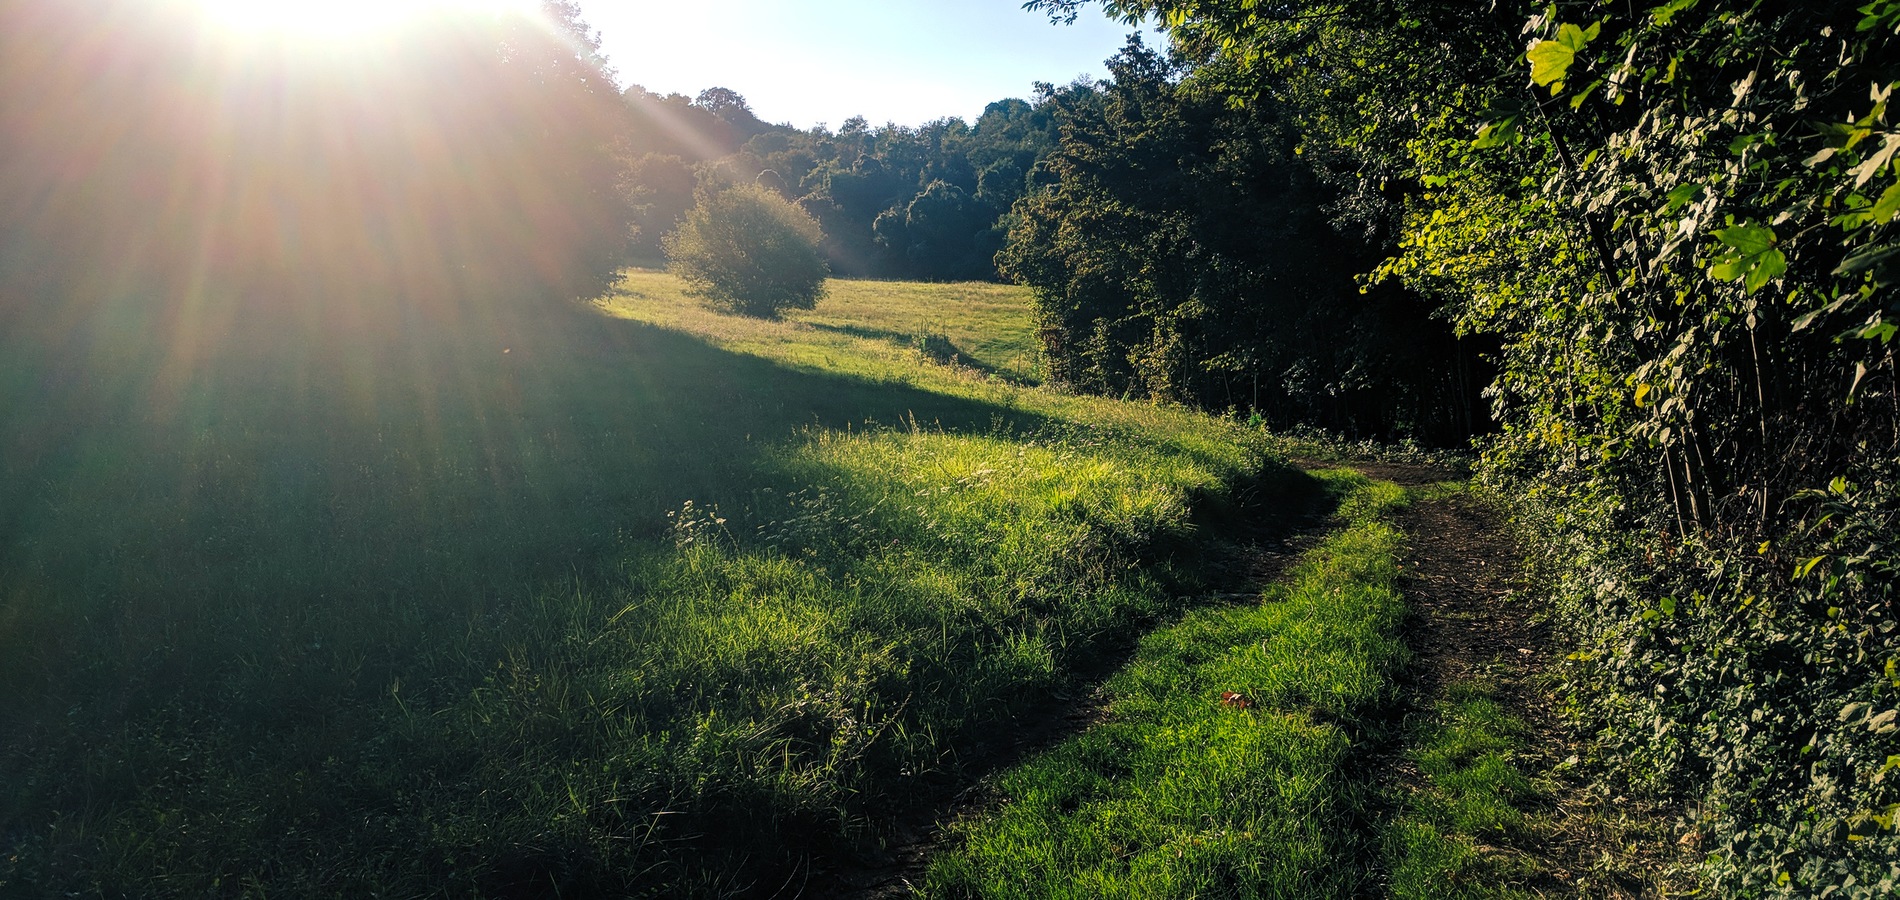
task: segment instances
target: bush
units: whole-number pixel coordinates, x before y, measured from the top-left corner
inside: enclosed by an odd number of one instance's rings
[[[811,309],[823,294],[828,267],[819,249],[823,236],[817,223],[809,215],[771,190],[755,184],[744,184],[716,191],[703,190],[677,230],[663,240],[674,273],[688,283],[691,292],[710,301],[716,307],[748,316],[773,317],[786,309]]]

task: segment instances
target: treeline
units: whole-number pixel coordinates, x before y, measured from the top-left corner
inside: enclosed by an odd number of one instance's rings
[[[1900,331],[1900,133],[1890,107],[1900,68],[1900,0],[1810,3],[1677,0],[1661,3],[1468,4],[1429,0],[1226,5],[1171,0],[1106,0],[1113,13],[1158,16],[1188,68],[1177,90],[1233,97],[1269,129],[1201,138],[1212,156],[1293,151],[1310,169],[1311,195],[1337,230],[1363,236],[1368,252],[1347,260],[1370,291],[1403,288],[1466,336],[1496,345],[1491,414],[1502,431],[1486,444],[1485,473],[1513,496],[1547,552],[1562,620],[1573,630],[1571,685],[1615,772],[1680,799],[1693,812],[1689,836],[1711,895],[1891,896],[1900,889],[1900,578],[1900,404],[1892,340]],[[1129,230],[1124,246],[1179,247],[1192,233],[1152,219]],[[1181,334],[1231,328],[1214,307],[1180,305]],[[1055,272],[1050,284],[1084,293],[1101,266]],[[1059,18],[1081,0],[1038,0]],[[1252,190],[1271,206],[1299,194]],[[1119,214],[1136,200],[1116,197],[1098,207]],[[1178,266],[1156,266],[1153,281],[1182,277]]]
[[[993,102],[973,126],[953,117],[912,128],[849,120],[837,131],[766,125],[732,91],[714,88],[696,97],[656,96],[637,86],[624,93],[636,123],[629,134],[626,189],[636,208],[638,252],[651,258],[694,200],[694,186],[758,181],[799,204],[822,224],[832,271],[849,275],[935,279],[1010,278],[1035,288],[1042,344],[1052,381],[1079,391],[1175,402],[1259,416],[1273,425],[1315,424],[1360,436],[1413,437],[1439,444],[1461,443],[1487,424],[1478,390],[1489,380],[1484,341],[1460,339],[1417,293],[1395,283],[1364,288],[1354,279],[1381,259],[1381,246],[1358,231],[1338,229],[1322,212],[1338,195],[1296,152],[1298,132],[1274,104],[1232,105],[1233,95],[1136,41],[1110,62],[1109,80],[1039,86],[1034,99]]]
[[[823,126],[805,130],[761,122],[737,92],[713,87],[690,99],[680,94],[658,96],[636,85],[624,92],[631,119],[624,146],[628,164],[625,187],[635,207],[636,253],[656,259],[662,236],[674,228],[691,204],[696,183],[759,182],[798,203],[821,224],[827,237],[825,251],[834,272],[842,275],[940,280],[985,280],[997,277],[993,259],[1003,242],[1011,205],[1026,192],[1037,162],[1055,142],[1057,128],[1051,108],[1012,98],[991,103],[974,124],[948,117],[915,128],[890,124],[874,128],[861,117],[850,118],[835,131]]]
[[[1256,415],[1272,426],[1317,425],[1358,436],[1411,437],[1439,444],[1462,443],[1487,422],[1477,392],[1488,379],[1479,343],[1461,339],[1413,292],[1395,284],[1363,289],[1354,278],[1379,259],[1379,247],[1358,233],[1334,227],[1324,212],[1338,197],[1300,156],[1297,124],[1278,104],[1233,105],[1231,94],[1133,39],[1109,64],[1110,81],[1042,92],[1060,125],[1060,140],[1039,168],[1045,177],[1014,207],[1008,245],[999,258],[1007,275],[1034,288],[1042,343],[1055,380],[1091,392],[1171,401]]]

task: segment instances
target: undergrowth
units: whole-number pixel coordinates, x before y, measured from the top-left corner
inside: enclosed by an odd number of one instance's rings
[[[1854,479],[1842,478],[1799,497],[1802,516],[1771,540],[1714,535],[1680,538],[1661,531],[1609,527],[1615,517],[1602,496],[1575,487],[1530,490],[1497,474],[1505,492],[1519,495],[1518,517],[1531,533],[1551,605],[1573,648],[1564,671],[1574,716],[1597,734],[1602,766],[1624,790],[1693,800],[1683,805],[1685,846],[1700,853],[1705,888],[1722,896],[1891,896],[1900,889],[1900,735],[1899,617],[1895,612],[1895,481],[1891,475],[1869,470]]]

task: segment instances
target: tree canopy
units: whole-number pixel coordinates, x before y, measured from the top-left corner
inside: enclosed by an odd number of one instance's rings
[[[849,119],[835,131],[822,126],[806,130],[758,122],[743,97],[724,88],[707,89],[695,99],[676,94],[661,98],[635,85],[624,93],[635,117],[622,151],[628,163],[622,185],[639,209],[639,245],[649,254],[684,213],[695,180],[681,178],[690,169],[702,180],[763,182],[808,211],[824,227],[828,265],[839,274],[945,280],[997,278],[993,255],[1002,247],[1007,212],[1025,189],[1038,160],[1055,144],[1055,124],[1050,110],[1016,99],[993,102],[974,125],[952,117],[914,128],[889,124],[876,128],[861,118]]]
[[[1110,63],[1111,81],[1046,92],[1062,137],[1039,167],[1048,181],[1016,202],[1008,247],[1001,256],[1005,273],[1035,288],[1044,346],[1054,378],[1081,389],[1253,412],[1278,425],[1317,424],[1361,435],[1407,435],[1439,442],[1464,440],[1483,418],[1478,406],[1475,349],[1462,344],[1416,295],[1394,284],[1362,292],[1352,276],[1378,258],[1363,238],[1334,230],[1321,212],[1334,194],[1296,153],[1298,134],[1280,108],[1269,103],[1233,108],[1229,95],[1134,41]]]

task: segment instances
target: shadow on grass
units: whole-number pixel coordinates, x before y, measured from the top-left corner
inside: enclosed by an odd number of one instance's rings
[[[1049,424],[1041,415],[897,384],[815,373],[716,348],[690,335],[584,311],[388,340],[330,333],[255,335],[177,363],[182,353],[148,322],[101,321],[30,338],[0,363],[0,629],[0,723],[105,695],[136,706],[130,694],[190,692],[192,683],[227,670],[238,657],[296,660],[343,621],[386,634],[366,650],[379,667],[419,649],[398,637],[433,619],[462,619],[577,576],[585,580],[630,540],[664,534],[666,512],[689,500],[738,512],[761,485],[760,454],[798,438],[801,430],[914,424],[955,433],[1036,430]],[[137,675],[86,660],[143,660]]]
[[[899,347],[916,349],[933,362],[970,369],[986,376],[991,376],[1019,385],[1031,385],[1035,383],[977,359],[942,335],[926,333],[911,334],[884,329],[853,325],[838,325],[826,323],[806,322],[808,326],[818,330],[863,339],[884,341]]]
[[[1143,636],[1198,609],[1235,602],[1259,602],[1259,591],[1277,579],[1317,541],[1345,495],[1336,482],[1323,482],[1286,465],[1270,465],[1233,491],[1231,502],[1196,504],[1191,539],[1167,535],[1131,555],[1144,559],[1139,578],[1160,602],[1145,611],[1131,611],[1063,646],[1057,664],[1060,681],[1041,690],[998,690],[986,708],[974,711],[963,730],[948,737],[943,766],[897,781],[902,791],[864,796],[858,811],[870,827],[854,848],[816,841],[796,849],[804,855],[765,875],[766,882],[802,882],[802,896],[832,900],[908,895],[909,886],[923,884],[931,859],[944,849],[944,826],[980,813],[996,802],[994,780],[1107,720],[1101,688],[1135,659]]]

